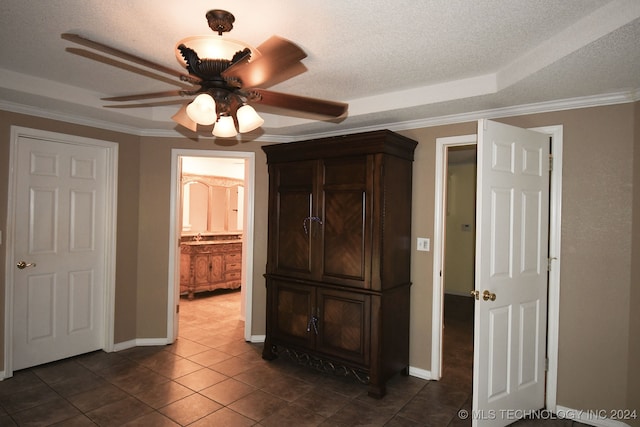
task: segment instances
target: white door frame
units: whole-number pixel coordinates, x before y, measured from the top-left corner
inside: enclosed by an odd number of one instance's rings
[[[554,125],[529,129],[552,136],[551,150],[553,158],[553,167],[550,180],[549,256],[552,261],[549,276],[547,338],[547,349],[548,367],[546,379],[546,410],[556,411],[557,387],[557,375],[560,280],[562,176],[563,125]],[[443,287],[440,273],[443,269],[444,251],[444,196],[446,180],[444,174],[446,170],[446,151],[448,147],[477,144],[477,134],[436,138],[435,199],[433,246],[433,281],[432,334],[431,369],[430,378],[437,380],[442,377],[442,363]]]
[[[245,194],[243,226],[242,269],[241,273],[243,298],[242,308],[245,324],[244,337],[246,341],[251,341],[253,277],[254,207],[255,171],[255,152],[205,150],[187,149],[171,149],[171,171],[169,245],[168,295],[167,318],[167,343],[173,343],[177,337],[179,315],[176,315],[176,307],[179,301],[180,255],[179,247],[181,231],[181,224],[180,199],[181,193],[180,158],[185,157],[212,157],[241,158],[245,160]]]
[[[5,281],[4,358],[4,371],[0,371],[0,378],[10,378],[13,374],[13,298],[14,268],[15,228],[16,216],[15,201],[18,190],[16,177],[17,145],[20,138],[25,137],[66,144],[99,147],[106,150],[106,213],[105,222],[106,226],[104,248],[105,257],[103,311],[105,317],[101,333],[103,338],[102,350],[109,352],[113,351],[114,344],[116,246],[117,200],[118,165],[118,143],[53,132],[16,126],[11,126],[10,141],[7,216],[6,236]]]

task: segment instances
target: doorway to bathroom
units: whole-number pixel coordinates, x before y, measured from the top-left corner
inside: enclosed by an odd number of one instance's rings
[[[173,241],[170,257],[173,270],[170,276],[173,280],[169,286],[168,333],[171,342],[183,335],[179,330],[193,324],[193,313],[188,313],[191,301],[198,300],[199,312],[203,323],[213,322],[220,311],[215,305],[224,304],[226,313],[231,307],[234,315],[242,325],[245,339],[249,342],[251,335],[251,316],[253,233],[253,191],[254,153],[221,151],[187,150],[172,150],[171,233]],[[210,314],[201,316],[203,303]]]

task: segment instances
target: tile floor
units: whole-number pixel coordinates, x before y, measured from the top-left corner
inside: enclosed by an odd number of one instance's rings
[[[444,370],[442,381],[429,381],[398,375],[389,382],[387,396],[381,400],[368,398],[366,386],[347,379],[321,374],[283,359],[268,362],[261,359],[262,345],[243,341],[243,323],[239,317],[239,292],[226,292],[181,302],[180,336],[174,345],[155,347],[139,347],[115,353],[96,352],[13,373],[14,377],[0,382],[0,426],[240,426],[452,426],[471,426],[470,421],[458,417],[459,410],[470,410],[471,394],[472,342],[468,308],[464,299],[446,307]],[[519,421],[517,426],[572,426],[571,420],[556,420],[543,423],[539,421]]]

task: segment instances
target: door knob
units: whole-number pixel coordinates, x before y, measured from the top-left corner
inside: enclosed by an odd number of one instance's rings
[[[26,263],[25,261],[21,261],[16,264],[16,265],[18,269],[23,269],[27,267],[34,267],[37,265],[34,263]]]
[[[486,289],[483,293],[483,300],[486,301],[494,301],[496,300],[496,296],[495,293],[492,293],[487,290]]]
[[[479,300],[479,291],[475,290],[471,290],[473,291],[470,291],[470,295],[473,297],[477,300]]]

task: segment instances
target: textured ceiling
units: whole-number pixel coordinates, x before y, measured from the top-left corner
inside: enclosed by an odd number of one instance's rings
[[[397,127],[406,122],[434,122],[498,111],[536,104],[551,108],[639,99],[640,94],[640,2],[636,0],[402,0],[326,0],[319,2],[292,0],[163,1],[135,0],[112,2],[93,0],[3,0],[0,7],[0,108],[33,113],[143,134],[172,134],[176,126],[170,119],[178,106],[120,110],[104,109],[100,97],[170,90],[173,86],[64,52],[66,47],[77,47],[59,37],[62,32],[73,32],[179,70],[174,54],[175,42],[190,35],[211,34],[204,16],[209,9],[227,9],[237,17],[229,37],[256,46],[274,34],[293,40],[309,55],[303,62],[309,71],[271,88],[286,93],[349,102],[349,116],[340,123],[320,122],[287,115],[265,114],[264,137],[291,137],[337,133],[377,127]]]

